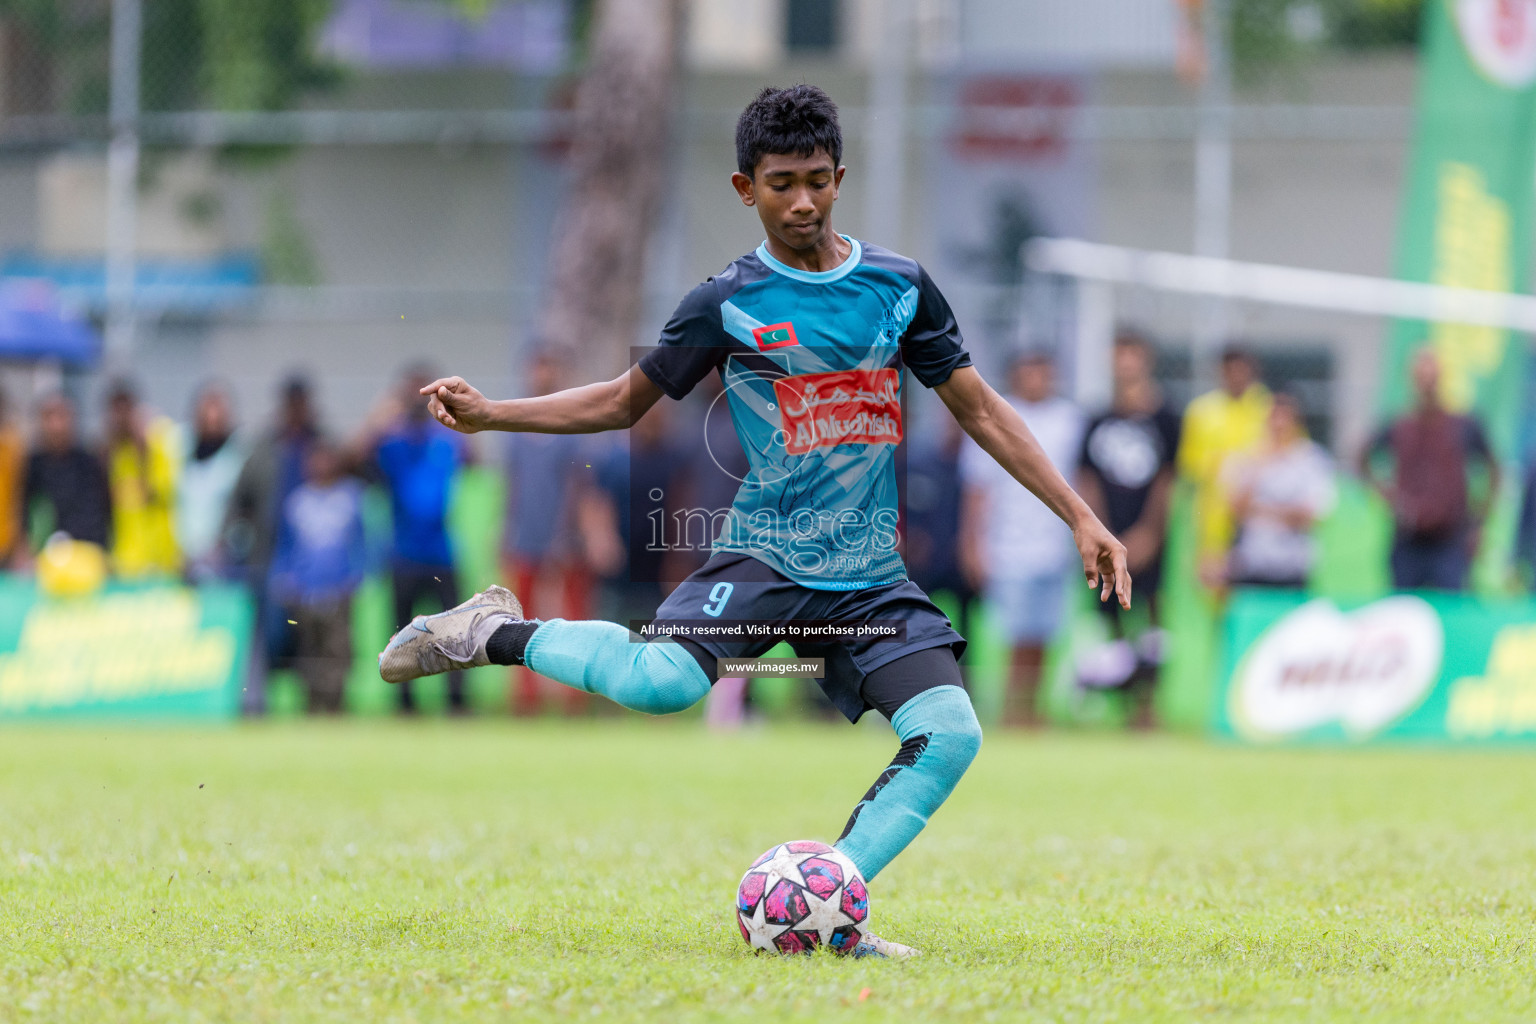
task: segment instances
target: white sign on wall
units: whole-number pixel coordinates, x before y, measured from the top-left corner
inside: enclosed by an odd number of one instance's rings
[[[1536,79],[1536,0],[1456,0],[1454,11],[1456,24],[1469,53],[1481,71],[1491,79],[1512,89],[1522,89]]]
[[[1440,675],[1444,653],[1444,631],[1439,613],[1421,598],[1400,594],[1345,613],[1327,599],[1313,600],[1285,615],[1268,628],[1249,649],[1236,669],[1229,696],[1230,717],[1238,732],[1250,739],[1274,741],[1337,723],[1348,737],[1361,740],[1380,731],[1424,702]]]

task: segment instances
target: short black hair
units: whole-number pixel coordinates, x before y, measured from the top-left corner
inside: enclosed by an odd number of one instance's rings
[[[1054,367],[1056,362],[1056,354],[1053,350],[1036,345],[1023,347],[1015,350],[1011,353],[1008,363],[1010,372],[1025,366],[1045,364]]]
[[[806,84],[800,84],[784,89],[765,87],[740,115],[736,129],[737,170],[750,177],[754,176],[756,167],[764,156],[772,154],[792,154],[807,158],[818,148],[826,150],[836,167],[841,165],[843,146],[836,105],[822,89]]]
[[[281,397],[284,401],[290,402],[300,400],[308,401],[311,391],[307,373],[296,371],[290,373],[282,382],[279,389]]]
[[[1300,395],[1290,388],[1278,388],[1272,394],[1272,403],[1276,405],[1282,405],[1290,407],[1299,418],[1305,419],[1304,404]]]
[[[1223,346],[1220,353],[1220,360],[1222,364],[1241,361],[1247,363],[1254,368],[1258,368],[1258,360],[1255,352],[1249,347],[1241,343],[1233,342]]]
[[[1131,348],[1138,349],[1150,356],[1153,352],[1154,346],[1148,335],[1138,328],[1129,326],[1123,326],[1118,328],[1114,336],[1113,343],[1114,348]]]

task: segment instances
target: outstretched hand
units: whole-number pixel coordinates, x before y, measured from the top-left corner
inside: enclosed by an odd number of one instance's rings
[[[1121,607],[1128,610],[1131,606],[1132,582],[1128,568],[1126,548],[1095,518],[1090,517],[1088,522],[1074,530],[1074,539],[1082,559],[1085,577],[1089,587],[1099,589],[1101,603],[1109,600],[1111,594],[1115,594]]]
[[[435,419],[445,426],[462,433],[471,434],[486,429],[490,418],[490,402],[476,389],[460,377],[455,376],[440,379],[420,389],[421,394],[428,397],[428,410]]]

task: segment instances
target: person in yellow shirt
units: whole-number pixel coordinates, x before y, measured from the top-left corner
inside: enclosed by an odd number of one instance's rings
[[[22,538],[23,473],[26,457],[26,444],[21,432],[11,418],[11,408],[7,396],[0,392],[0,565],[9,565],[20,556],[24,556]]]
[[[180,571],[181,556],[173,525],[181,463],[176,425],[167,417],[146,420],[132,385],[121,380],[112,386],[108,401],[106,458],[112,501],[113,533],[112,554],[115,570],[122,578],[133,579],[173,576]]]
[[[1178,472],[1194,485],[1199,558],[1203,578],[1218,578],[1235,531],[1229,505],[1222,482],[1222,469],[1232,455],[1253,450],[1262,440],[1272,404],[1271,392],[1258,380],[1257,360],[1247,349],[1230,345],[1221,352],[1221,387],[1194,399],[1186,408],[1177,459]]]

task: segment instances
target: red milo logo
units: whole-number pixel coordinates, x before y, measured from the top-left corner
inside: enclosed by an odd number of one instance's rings
[[[752,328],[753,336],[760,350],[768,350],[793,345],[798,345],[798,340],[792,322],[785,322]]]
[[[893,368],[874,370],[859,369],[788,377],[774,380],[775,398],[779,406],[789,454],[803,454],[815,448],[849,444],[898,444],[903,437],[899,387],[899,372]]]

